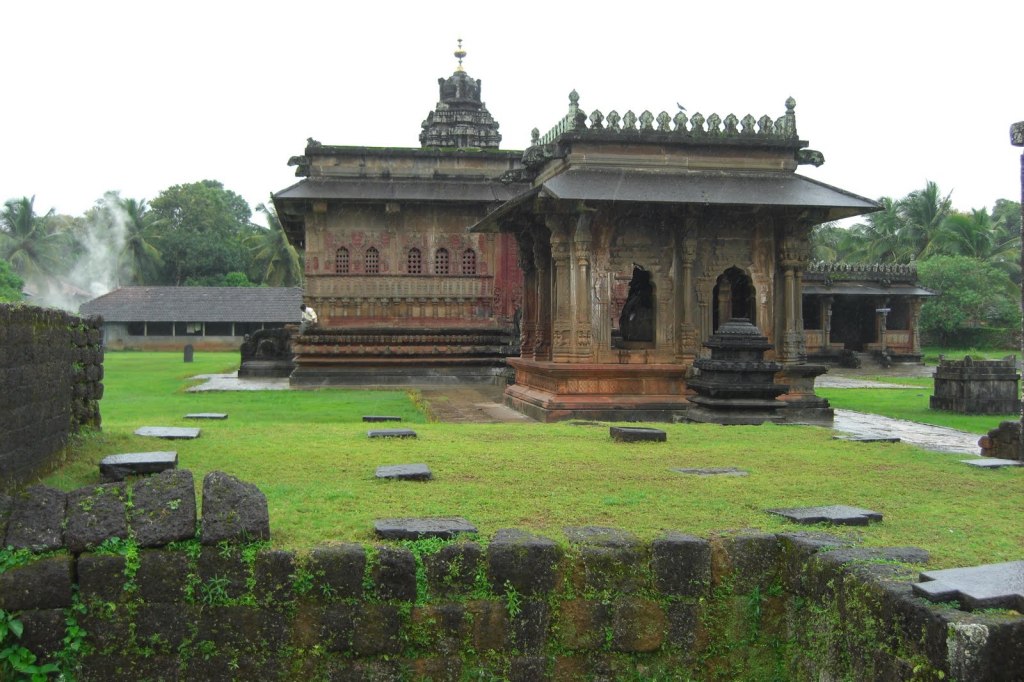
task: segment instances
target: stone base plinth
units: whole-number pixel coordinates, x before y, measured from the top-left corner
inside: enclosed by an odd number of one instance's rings
[[[515,371],[515,384],[505,389],[505,404],[539,421],[552,422],[567,419],[586,419],[608,421],[676,421],[684,416],[689,405],[685,376],[686,366],[667,364],[638,364],[556,363],[514,358],[507,361]]]
[[[815,379],[828,371],[827,366],[819,364],[794,364],[785,366],[775,377],[776,382],[788,386],[789,390],[778,398],[787,404],[788,408],[785,412],[785,421],[792,423],[832,424],[834,420],[834,411],[827,399],[816,395],[814,389]]]

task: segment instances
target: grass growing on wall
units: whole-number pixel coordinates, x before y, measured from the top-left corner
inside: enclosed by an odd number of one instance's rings
[[[959,463],[960,456],[926,452],[901,444],[867,444],[832,440],[830,429],[792,426],[730,427],[698,424],[658,425],[669,433],[667,444],[616,444],[609,439],[607,425],[563,424],[429,424],[406,393],[344,390],[184,393],[188,375],[233,369],[235,354],[196,353],[196,362],[185,366],[177,353],[107,353],[102,432],[79,438],[72,461],[45,482],[66,489],[98,481],[98,461],[107,454],[173,449],[179,452],[180,466],[194,471],[198,488],[205,473],[218,469],[258,485],[268,497],[274,546],[301,550],[330,541],[371,541],[373,519],[385,517],[463,515],[487,535],[502,527],[523,527],[562,541],[565,525],[601,525],[627,529],[649,540],[667,529],[702,535],[729,529],[798,530],[764,511],[768,508],[845,503],[883,513],[885,522],[852,531],[868,545],[917,545],[933,552],[933,568],[1018,559],[1024,538],[1019,519],[1024,470],[980,471]],[[419,433],[419,439],[369,440],[362,414],[400,414]],[[377,465],[428,463],[436,479],[429,483],[382,482],[373,477]],[[194,441],[163,441],[133,436],[134,429],[143,426],[201,426],[202,437]],[[748,477],[699,477],[679,475],[672,468],[738,466],[751,472]],[[228,412],[226,422],[196,422],[183,419],[186,412]]]

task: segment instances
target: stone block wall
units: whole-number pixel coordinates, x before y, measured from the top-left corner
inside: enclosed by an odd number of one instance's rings
[[[26,482],[47,469],[66,445],[70,436],[84,426],[100,426],[99,402],[103,391],[103,351],[101,343],[100,320],[81,318],[62,311],[20,305],[0,304],[0,450],[0,489],[9,489]]]
[[[930,408],[969,414],[1010,414],[1019,413],[1021,408],[1019,388],[1020,375],[1017,371],[1015,357],[1008,357],[1002,360],[976,360],[967,355],[962,361],[941,359],[934,375],[934,393],[930,398]]]
[[[258,490],[221,473],[204,479],[203,517],[186,540],[184,530],[195,516],[189,472],[179,470],[134,483],[91,487],[65,495],[63,550],[8,550],[0,564],[0,607],[25,625],[19,644],[84,680],[135,679],[274,680],[683,680],[688,679],[1015,680],[1024,677],[1024,618],[1011,612],[973,614],[913,597],[910,584],[928,554],[915,548],[857,548],[821,534],[726,533],[706,539],[672,531],[645,542],[622,530],[591,527],[566,529],[567,545],[518,529],[503,529],[488,538],[324,545],[303,553],[278,550],[254,539],[265,538],[265,499]],[[24,542],[27,498],[8,501],[6,538]],[[130,505],[100,504],[102,500],[132,500]],[[100,541],[105,533],[133,539]]]

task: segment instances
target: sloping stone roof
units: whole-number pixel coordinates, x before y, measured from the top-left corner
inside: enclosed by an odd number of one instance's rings
[[[101,315],[106,322],[298,322],[301,315],[302,289],[289,287],[123,287],[80,305],[80,313],[84,316]]]

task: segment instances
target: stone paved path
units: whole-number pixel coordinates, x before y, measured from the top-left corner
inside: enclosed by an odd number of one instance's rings
[[[833,428],[838,435],[859,438],[875,438],[898,437],[903,442],[931,451],[981,456],[978,444],[979,435],[948,428],[889,418],[873,414],[837,409]]]

